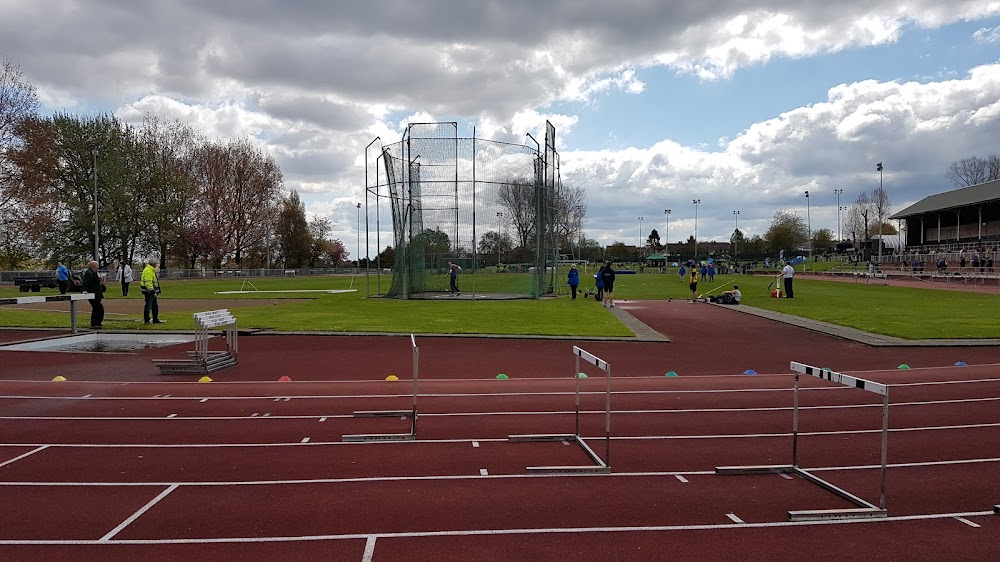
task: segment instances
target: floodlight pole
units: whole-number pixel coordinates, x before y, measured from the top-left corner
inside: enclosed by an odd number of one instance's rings
[[[97,155],[98,151],[96,147],[92,149],[93,165],[93,183],[94,227],[94,258],[100,265],[99,240],[99,230],[98,207],[99,203],[98,198],[97,167]]]
[[[643,246],[642,241],[642,222],[644,219],[644,217],[640,216],[638,217],[639,229],[639,238],[637,248],[637,253],[640,255],[636,256],[641,259],[642,250],[641,250]]]
[[[843,209],[840,203],[840,196],[844,189],[834,189],[836,196],[837,194],[838,216],[838,242],[842,242],[842,229],[841,210]]]
[[[883,162],[877,162],[877,171],[879,172],[880,180],[880,187],[877,201],[879,214],[879,245],[878,264],[878,268],[881,268],[882,260],[882,233],[883,229],[882,222],[883,222],[882,215],[884,204],[883,177]]]
[[[669,220],[672,209],[665,209],[664,211],[666,219],[665,244],[665,253],[666,261],[669,261]]]
[[[811,233],[811,217],[810,210],[809,191],[805,190],[805,195],[807,202],[807,226],[809,249],[809,261],[812,262],[813,244]]]
[[[698,242],[698,206],[702,201],[699,199],[694,199],[693,203],[695,207],[695,225],[694,248],[694,258],[697,262],[698,254],[697,248]]]
[[[734,210],[733,214],[735,218],[736,230],[733,235],[734,259],[738,259],[738,235],[739,231],[738,224],[738,219],[740,214],[740,210]]]
[[[498,273],[500,268],[501,260],[501,252],[502,230],[502,224],[503,212],[498,212],[496,213],[498,224],[497,239],[497,243],[498,263],[497,261]]]

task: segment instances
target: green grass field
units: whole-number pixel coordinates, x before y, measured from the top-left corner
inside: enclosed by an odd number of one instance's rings
[[[216,296],[215,291],[240,290],[243,279],[165,281],[160,301],[161,317],[167,321],[160,329],[194,329],[191,311],[171,311],[172,299],[234,299],[260,301],[260,306],[231,308],[241,327],[296,331],[597,336],[628,336],[632,334],[612,314],[591,299],[569,300],[567,287],[559,287],[557,297],[538,300],[478,301],[443,299],[406,301],[365,297],[365,276],[250,279],[257,290],[357,289],[355,293],[270,293]],[[837,282],[799,277],[795,279],[796,299],[772,299],[766,294],[770,276],[716,276],[715,282],[701,281],[698,293],[729,289],[734,282],[742,288],[744,304],[907,339],[944,338],[994,338],[999,332],[1000,324],[993,313],[1000,297],[996,295]],[[645,273],[618,276],[615,295],[617,300],[690,299],[687,282],[674,274]],[[67,312],[46,312],[8,306],[0,308],[0,327],[68,327]],[[141,325],[142,297],[135,289],[128,299],[134,312],[122,317],[108,315],[106,328],[152,328]],[[592,288],[592,269],[581,270],[581,288]],[[510,277],[476,285],[487,287],[519,282]],[[26,296],[10,286],[0,290],[0,297]],[[118,284],[111,284],[107,293],[112,301],[121,299]],[[465,275],[461,284],[467,295],[471,287],[471,276]],[[90,305],[79,302],[84,324]],[[369,279],[371,293],[376,293],[376,277]],[[387,289],[391,278],[382,276],[383,291]],[[562,283],[566,275],[562,271],[556,278]],[[50,288],[40,295],[56,294]]]

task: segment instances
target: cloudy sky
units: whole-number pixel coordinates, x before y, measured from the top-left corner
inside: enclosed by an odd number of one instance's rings
[[[540,139],[546,118],[557,126],[563,181],[583,187],[589,196],[585,233],[605,245],[619,240],[633,245],[653,227],[665,233],[664,209],[671,209],[669,240],[685,239],[696,232],[694,199],[698,199],[698,239],[728,240],[739,209],[739,227],[749,236],[764,232],[776,209],[807,214],[804,191],[808,189],[811,227],[837,229],[837,189],[844,206],[879,183],[876,162],[885,162],[884,183],[896,210],[951,186],[944,175],[950,162],[964,157],[1000,154],[1000,0],[839,0],[616,0],[381,0],[374,2],[323,0],[143,0],[0,0],[0,56],[16,61],[38,89],[44,112],[113,113],[136,123],[147,112],[188,121],[212,137],[248,136],[260,142],[282,166],[287,188],[299,190],[311,215],[329,216],[351,250],[357,233],[355,203],[364,200],[364,147],[376,137],[396,142],[409,121],[458,121],[460,134],[523,143],[527,132]]]

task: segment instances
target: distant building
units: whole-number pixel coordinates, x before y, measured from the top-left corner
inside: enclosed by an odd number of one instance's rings
[[[982,247],[995,248],[1000,245],[1000,179],[929,196],[891,216],[890,220],[904,220],[905,247],[910,251],[942,249],[949,251]]]

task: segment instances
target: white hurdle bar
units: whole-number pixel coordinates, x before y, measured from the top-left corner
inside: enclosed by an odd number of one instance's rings
[[[412,370],[412,395],[411,410],[361,411],[355,411],[352,417],[361,418],[394,417],[409,418],[411,421],[409,433],[390,434],[351,434],[342,436],[342,442],[369,442],[392,441],[410,441],[416,438],[418,412],[417,405],[419,369],[419,349],[415,341],[415,337],[411,332]]]
[[[69,301],[70,305],[71,333],[78,334],[77,325],[76,301],[81,300],[89,300],[95,297],[90,293],[72,293],[59,295],[41,296],[17,297],[0,299],[0,305],[14,305]]]
[[[801,521],[856,518],[885,518],[888,514],[885,505],[889,394],[889,387],[883,384],[824,369],[814,367],[791,361],[790,368],[795,373],[793,398],[792,465],[716,467],[716,475],[764,474],[762,473],[793,473],[845,499],[858,507],[854,509],[810,510],[788,511],[789,521]],[[801,373],[839,384],[883,396],[883,415],[881,453],[881,484],[879,505],[877,506],[826,481],[799,467],[798,461],[799,380]]]
[[[577,443],[594,463],[593,465],[568,466],[543,466],[525,467],[529,473],[565,474],[570,473],[611,473],[610,458],[611,382],[611,367],[609,363],[578,347],[573,345],[574,364],[575,393],[575,433],[570,435],[560,434],[508,435],[508,442],[564,441]],[[593,451],[580,435],[580,358],[605,372],[606,378],[605,439],[605,458],[603,459]]]

